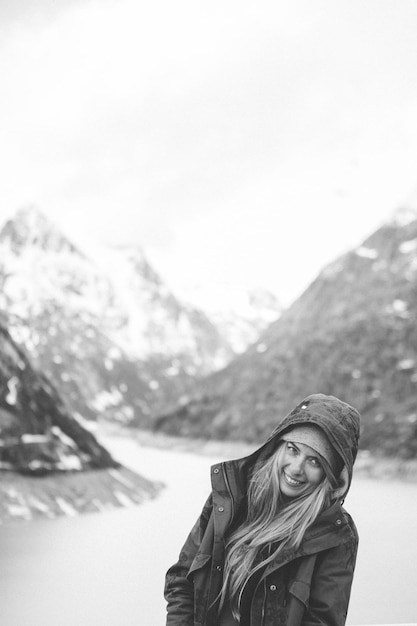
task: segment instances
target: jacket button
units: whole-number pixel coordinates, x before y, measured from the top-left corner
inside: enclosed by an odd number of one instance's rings
[[[216,568],[217,571],[221,572],[223,568],[221,567],[223,566],[217,565]]]
[[[276,585],[272,584],[270,586],[270,590],[272,591],[276,591],[277,588]]]
[[[219,508],[218,506],[218,511],[221,512],[225,511],[224,510],[224,507],[220,506]]]
[[[336,523],[336,525],[340,526],[342,524],[342,520],[341,519],[337,519],[335,523]]]
[[[216,474],[220,473],[219,472],[219,468],[216,468],[212,471]]]

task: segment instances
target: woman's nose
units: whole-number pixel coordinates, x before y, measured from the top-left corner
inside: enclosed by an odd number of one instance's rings
[[[300,457],[296,457],[298,458],[293,459],[291,465],[292,472],[295,474],[300,475],[303,473],[304,469],[304,461]]]

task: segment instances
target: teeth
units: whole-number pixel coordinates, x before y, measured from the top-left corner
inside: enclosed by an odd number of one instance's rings
[[[287,481],[292,485],[297,486],[303,483],[300,482],[302,481],[298,481],[292,478],[286,474],[285,474]]]

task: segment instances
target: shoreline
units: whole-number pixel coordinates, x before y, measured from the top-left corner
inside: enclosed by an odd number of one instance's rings
[[[81,514],[101,512],[123,507],[137,506],[158,496],[163,487],[162,483],[148,480],[124,466],[118,468],[72,472],[51,473],[45,476],[30,476],[10,471],[2,471],[0,478],[0,525],[34,521],[40,519],[56,519],[62,517],[73,517]]]

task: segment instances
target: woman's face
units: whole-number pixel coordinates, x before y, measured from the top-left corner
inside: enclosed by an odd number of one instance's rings
[[[290,442],[284,442],[284,452],[282,456],[282,460],[278,463],[278,468],[281,490],[284,495],[290,498],[294,498],[312,491],[324,479],[324,472],[320,458],[317,452],[305,444]]]

